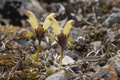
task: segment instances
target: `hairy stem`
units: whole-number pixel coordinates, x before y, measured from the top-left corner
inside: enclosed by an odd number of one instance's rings
[[[42,41],[38,40],[38,46],[36,56],[36,62],[38,59],[39,54],[40,50],[40,46],[41,42]]]
[[[58,71],[60,71],[62,63],[63,53],[63,48],[61,48],[61,53],[59,65]]]

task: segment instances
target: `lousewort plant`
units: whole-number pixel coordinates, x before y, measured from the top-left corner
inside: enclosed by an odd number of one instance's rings
[[[62,70],[61,69],[62,61],[64,48],[66,47],[66,43],[72,40],[73,39],[69,36],[70,28],[71,30],[73,23],[74,25],[74,20],[70,20],[66,23],[63,31],[59,29],[61,28],[60,27],[58,23],[54,17],[49,17],[49,19],[52,23],[51,26],[53,29],[53,30],[55,33],[57,37],[57,39],[53,38],[55,37],[51,38],[51,39],[56,41],[59,45],[61,49],[61,53],[59,65],[58,71]]]
[[[35,59],[37,62],[40,50],[40,48],[41,40],[45,37],[45,33],[52,23],[49,19],[51,16],[52,18],[56,17],[56,14],[55,13],[51,13],[51,14],[47,16],[44,22],[43,27],[39,26],[38,25],[37,19],[36,18],[34,14],[30,11],[29,11],[26,13],[29,18],[29,19],[26,20],[31,24],[31,25],[35,32],[35,35],[38,41],[38,46],[37,51],[35,55]]]

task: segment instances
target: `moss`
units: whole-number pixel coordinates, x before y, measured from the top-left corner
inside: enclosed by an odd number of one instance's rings
[[[25,79],[30,80],[32,79],[27,75],[29,74],[23,73],[20,75],[20,79],[23,80],[27,80]]]
[[[3,66],[9,69],[10,68],[11,70],[11,67],[15,65],[13,62],[13,60],[7,55],[0,55],[0,66]]]
[[[90,34],[91,37],[94,37],[95,35],[92,31]]]
[[[101,32],[99,30],[95,30],[95,33],[98,34]]]
[[[106,7],[103,7],[102,10],[103,13],[109,13],[110,11],[110,7],[109,9],[106,5]]]
[[[75,47],[72,43],[69,47],[70,50],[74,50]]]
[[[102,33],[105,34],[107,33],[107,30],[106,29],[102,29]]]

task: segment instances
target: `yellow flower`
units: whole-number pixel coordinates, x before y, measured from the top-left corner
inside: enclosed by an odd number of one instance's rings
[[[49,17],[49,19],[51,22],[52,23],[51,26],[52,27],[54,32],[55,32],[56,35],[59,35],[61,32],[60,27],[58,23],[55,18],[51,17]]]
[[[27,14],[29,18],[29,19],[26,20],[31,24],[31,26],[34,28],[32,29],[37,29],[38,27],[38,23],[36,18],[34,14],[30,11],[28,11]],[[52,18],[56,17],[56,14],[55,13],[51,13],[51,14],[47,16],[44,22],[43,27],[44,30],[47,30],[50,26],[52,24],[50,20],[49,21],[49,17],[54,17]]]
[[[50,20],[49,19],[50,17],[54,17],[52,18],[56,17],[56,14],[55,13],[51,13],[51,14],[47,16],[44,22],[43,26],[44,30],[47,30],[50,26],[52,24]]]
[[[63,35],[64,33],[67,37],[69,33],[71,28],[73,27],[71,26],[75,23],[74,20],[69,20],[66,24],[64,28]]]
[[[59,35],[61,32],[60,27],[58,23],[55,18],[51,17],[48,19],[50,20],[52,24],[51,27],[52,27],[54,32],[55,32],[56,35]],[[67,37],[69,33],[71,28],[72,28],[73,23],[74,25],[74,20],[69,20],[65,25],[63,33],[63,35],[64,33]]]
[[[69,36],[70,28],[71,30],[73,23],[74,25],[74,20],[70,20],[66,23],[63,31],[60,30],[60,27],[58,23],[55,18],[51,17],[49,17],[49,21],[51,21],[51,26],[53,29],[53,30],[57,36],[57,40],[53,37],[52,39],[56,41],[59,45],[61,48],[61,53],[59,65],[58,71],[60,71],[62,63],[63,53],[65,51],[63,51],[66,45],[67,41],[71,40],[71,38]]]
[[[30,11],[29,10],[26,14],[28,15],[29,19],[26,20],[31,24],[31,25],[33,29],[37,29],[38,27],[38,23],[36,18],[34,14]]]

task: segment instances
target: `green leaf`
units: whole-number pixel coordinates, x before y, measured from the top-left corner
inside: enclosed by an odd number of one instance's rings
[[[75,48],[79,49],[82,47],[78,46]]]
[[[50,41],[51,40],[52,41],[56,41],[55,37],[51,37]]]
[[[36,35],[31,32],[29,32],[25,35],[28,36],[34,36]]]
[[[72,42],[73,41],[72,37],[68,37],[67,42]]]
[[[25,64],[27,65],[29,62],[29,56],[31,55],[27,55],[25,59]]]
[[[36,60],[37,54],[36,52],[36,54],[32,54],[31,57],[32,60]]]
[[[34,61],[36,62],[34,62],[36,65],[43,66],[41,62]]]
[[[45,35],[47,36],[53,36],[52,33],[48,33],[48,34]]]
[[[74,49],[75,47],[72,43],[69,47],[69,49],[75,50]]]
[[[45,69],[48,73],[49,74],[51,75],[55,73],[54,71],[46,67],[45,68]]]

